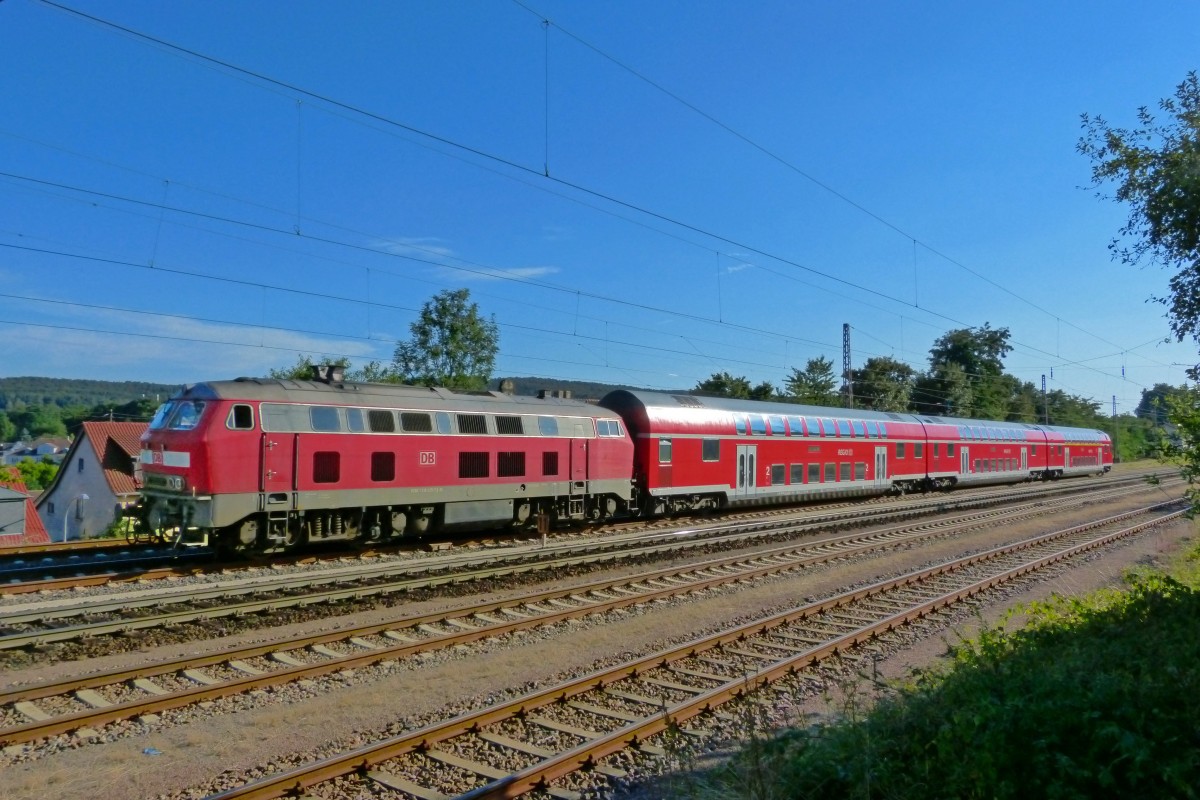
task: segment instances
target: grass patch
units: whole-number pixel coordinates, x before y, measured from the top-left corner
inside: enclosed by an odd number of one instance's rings
[[[1019,609],[1028,617],[1023,629],[985,628],[976,638],[953,646],[949,664],[914,676],[910,682],[866,711],[851,695],[841,721],[755,740],[736,758],[690,786],[686,796],[737,798],[995,798],[1198,797],[1200,788],[1200,550],[1192,549],[1168,575],[1143,569],[1127,574],[1125,589],[1100,591],[1081,598],[1056,598]]]

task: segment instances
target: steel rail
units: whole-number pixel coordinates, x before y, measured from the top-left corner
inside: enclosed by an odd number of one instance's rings
[[[701,653],[738,644],[753,636],[776,632],[784,626],[896,590],[919,588],[921,583],[1039,547],[1114,523],[1111,517],[982,552],[880,582],[673,647],[482,710],[465,713],[454,718],[211,795],[208,800],[263,799],[301,793],[319,783],[357,773],[403,789],[404,780],[374,768],[386,761],[407,754],[433,751],[436,745],[507,719],[529,716],[532,712],[591,692]],[[580,769],[594,768],[601,758],[627,748],[641,746],[648,737],[712,709],[751,690],[865,642],[1005,582],[1184,515],[1180,509],[1148,521],[1056,550],[949,591],[939,591],[904,609],[791,654],[749,676],[741,675],[715,688],[697,692],[693,698],[668,706],[583,744],[540,760],[534,765],[488,783],[462,796],[474,800],[515,797],[533,789],[548,789],[550,782]]]
[[[468,565],[501,561],[469,572],[445,572],[430,574],[432,566],[444,566],[423,561],[361,567],[351,571],[338,570],[292,576],[255,579],[230,586],[222,584],[178,594],[152,594],[138,599],[82,600],[67,608],[53,609],[35,603],[0,611],[0,626],[43,624],[50,620],[86,615],[109,614],[153,607],[185,605],[173,611],[0,635],[0,651],[115,633],[123,633],[203,620],[234,616],[247,616],[288,607],[334,603],[473,581],[586,564],[594,565],[688,549],[742,541],[758,532],[761,526],[754,522],[747,531],[727,532],[739,526],[723,525],[645,537],[640,536],[614,547],[608,542],[565,544],[551,551],[571,554],[547,558],[543,550],[532,549],[516,554],[478,554],[458,559]],[[309,590],[320,585],[355,582],[352,586],[288,596],[274,596],[204,608],[195,604],[249,595]],[[421,572],[421,576],[370,585],[361,582],[369,578],[382,578],[381,572],[401,575]],[[797,520],[784,529],[789,536],[828,525]],[[1027,500],[1015,508],[1046,508],[1045,500]],[[996,503],[988,502],[977,515],[1011,512],[990,510]],[[1139,491],[1136,487],[1126,490],[1104,487],[1102,494]],[[903,519],[919,515],[907,510],[897,516]],[[775,535],[780,535],[780,524],[770,526]],[[1077,503],[1092,502],[1093,498],[1075,498]],[[696,530],[707,532],[707,536],[696,537]]]
[[[783,546],[748,555],[713,559],[615,580],[611,579],[538,592],[432,614],[400,618],[366,626],[248,646],[199,657],[187,657],[55,682],[31,685],[0,693],[0,705],[36,719],[26,724],[0,730],[0,745],[13,744],[244,692],[261,687],[367,665],[576,618],[801,569],[825,562],[948,535],[949,521],[908,531],[884,530],[829,538],[799,546]],[[232,666],[243,678],[209,682],[193,677],[198,686],[167,694],[153,694],[156,687],[142,688],[151,695],[117,704],[94,705],[105,698],[92,696],[91,709],[44,719],[39,708],[19,705],[32,701],[218,665],[227,666],[265,655],[286,664],[278,655],[336,642],[353,644],[357,652],[336,656],[326,649],[321,662],[269,670]],[[435,623],[470,629],[413,641],[396,629],[420,630]],[[362,638],[380,635],[405,643],[376,647]],[[490,619],[487,614],[506,613],[519,619],[505,623]],[[1120,518],[1130,518],[1157,508],[1153,506],[1123,513]],[[1033,515],[1026,512],[1012,516],[1014,520]]]

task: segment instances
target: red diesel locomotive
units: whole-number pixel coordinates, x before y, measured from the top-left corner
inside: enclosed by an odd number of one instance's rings
[[[241,379],[192,385],[160,408],[142,441],[143,516],[151,531],[207,534],[211,542],[228,549],[278,549],[331,539],[371,541],[437,531],[532,526],[537,520],[598,522],[615,517],[668,514],[754,504],[773,504],[1106,472],[1112,464],[1111,441],[1102,431],[622,390],[611,392],[597,405],[555,397],[517,397],[494,392],[464,393],[445,389],[343,382],[335,372],[320,380]]]

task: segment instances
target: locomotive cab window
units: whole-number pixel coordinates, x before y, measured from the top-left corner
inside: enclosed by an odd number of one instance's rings
[[[169,425],[170,430],[190,430],[196,427],[206,405],[204,401],[183,400],[179,402],[172,414]]]
[[[253,409],[250,405],[236,404],[230,410],[226,423],[227,427],[234,430],[252,430],[254,427],[254,416]]]

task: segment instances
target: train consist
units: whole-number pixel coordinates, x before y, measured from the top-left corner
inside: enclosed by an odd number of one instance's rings
[[[464,393],[444,389],[344,382],[334,369],[313,380],[238,379],[192,385],[160,407],[142,440],[143,519],[152,531],[207,535],[211,543],[232,550],[272,550],[329,540],[377,541],[397,536],[682,513],[696,511],[1106,473],[1112,465],[1109,435],[1097,430],[759,402],[628,390],[612,391],[596,405],[555,397],[517,397],[494,392]]]

